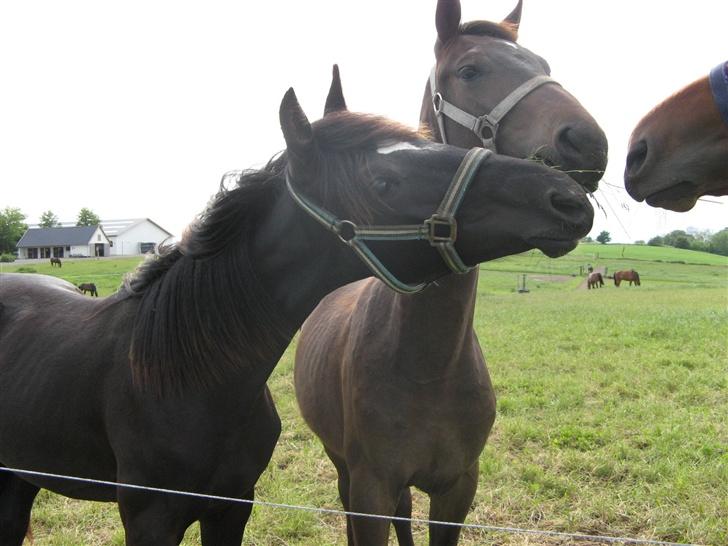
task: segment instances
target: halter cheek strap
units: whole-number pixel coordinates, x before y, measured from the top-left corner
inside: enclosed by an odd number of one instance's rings
[[[377,257],[367,245],[365,241],[391,241],[426,240],[437,249],[444,261],[453,272],[464,273],[472,269],[465,265],[455,249],[454,244],[457,237],[457,225],[455,215],[469,186],[482,163],[493,153],[482,148],[473,148],[467,152],[453,178],[443,199],[435,213],[418,225],[376,226],[359,226],[348,220],[341,220],[325,209],[313,203],[294,189],[289,172],[286,170],[286,184],[289,193],[296,203],[319,223],[349,245],[375,276],[397,292],[408,294],[419,292],[425,288],[426,284],[409,285],[399,280]]]
[[[435,115],[443,143],[447,143],[444,121],[444,115],[473,132],[482,142],[484,148],[497,152],[496,141],[497,132],[501,121],[522,99],[534,90],[547,83],[560,84],[550,77],[545,75],[537,76],[526,81],[515,89],[488,113],[477,117],[446,101],[437,89],[436,72],[436,67],[433,67],[430,76],[430,87]]]
[[[720,64],[711,70],[709,78],[711,88],[714,100],[720,112],[725,123],[728,124],[728,62]]]

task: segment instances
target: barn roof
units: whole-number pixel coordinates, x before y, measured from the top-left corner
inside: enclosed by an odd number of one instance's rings
[[[172,234],[148,218],[137,218],[135,219],[107,220],[101,220],[101,225],[105,233],[109,237],[115,237],[136,226],[142,223],[147,222],[153,225],[170,236],[172,236]]]
[[[74,226],[72,227],[36,228],[28,229],[17,244],[17,248],[61,246],[82,245],[88,245],[93,235],[100,226]]]

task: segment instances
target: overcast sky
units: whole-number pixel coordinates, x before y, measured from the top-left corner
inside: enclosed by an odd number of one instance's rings
[[[258,166],[284,147],[278,119],[278,107],[285,90],[292,85],[311,120],[320,118],[333,62],[340,65],[349,109],[386,115],[415,126],[427,77],[433,62],[435,0],[318,0],[167,2],[128,0],[124,2],[27,0],[0,3],[0,207],[19,207],[33,224],[50,208],[62,221],[74,221],[81,207],[89,207],[104,219],[148,217],[176,235],[203,209],[225,171]],[[728,198],[711,198],[683,215],[632,202],[623,189],[622,174],[628,136],[639,119],[657,103],[728,58],[728,2],[721,0],[525,0],[519,43],[548,59],[555,77],[591,112],[609,136],[609,166],[597,198],[607,212],[597,212],[592,236],[608,229],[614,241],[628,242],[691,227],[716,231],[728,225]],[[515,6],[515,0],[463,0],[463,20],[501,20]]]

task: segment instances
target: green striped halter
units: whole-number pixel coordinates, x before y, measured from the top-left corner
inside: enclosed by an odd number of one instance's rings
[[[294,190],[288,169],[286,173],[286,184],[290,194],[298,205],[323,226],[334,233],[345,243],[349,245],[375,276],[395,291],[406,294],[419,292],[426,287],[426,283],[413,285],[402,282],[378,259],[364,241],[389,241],[426,240],[439,251],[444,261],[453,272],[464,273],[472,269],[463,263],[454,246],[457,235],[457,224],[455,217],[464,195],[480,166],[493,152],[480,148],[473,148],[467,152],[453,178],[443,199],[435,213],[419,225],[375,226],[359,226],[348,220],[341,220],[326,210],[316,205]]]

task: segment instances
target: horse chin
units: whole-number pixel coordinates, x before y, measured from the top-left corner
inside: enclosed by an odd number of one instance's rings
[[[653,207],[658,207],[663,208],[677,212],[685,212],[691,210],[694,206],[700,194],[695,183],[688,181],[683,181],[668,188],[657,191],[645,197],[647,204]]]
[[[552,239],[541,237],[534,237],[527,240],[531,246],[536,248],[543,252],[547,256],[551,258],[557,258],[566,254],[575,248],[578,244],[578,240]]]

